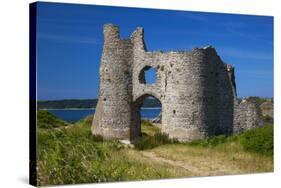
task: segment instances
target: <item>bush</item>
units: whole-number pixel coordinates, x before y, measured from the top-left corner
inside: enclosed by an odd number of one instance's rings
[[[267,125],[267,126],[260,128],[253,129],[245,132],[240,135],[241,137],[240,142],[244,150],[245,149],[247,151],[255,152],[268,155],[273,155],[274,146],[273,145],[273,125]]]
[[[211,147],[224,143],[228,141],[228,138],[224,135],[218,135],[220,136],[216,136],[206,139],[202,140],[198,140],[192,141],[186,144],[193,146],[200,146],[204,147],[213,146]]]
[[[201,140],[195,140],[185,144],[191,146],[210,147],[214,147],[221,144],[234,142],[237,143],[242,146],[243,150],[247,151],[254,152],[261,154],[269,155],[273,156],[273,126],[274,125],[270,124],[264,127],[260,128],[251,129],[239,134],[240,135],[233,135],[228,137],[223,135],[215,136],[207,139]]]
[[[150,140],[149,137],[140,137],[138,138],[137,139],[133,141],[134,147],[139,150],[151,149],[152,148],[156,146],[152,146],[151,142],[150,144]]]
[[[102,142],[104,140],[102,135],[92,135],[90,132],[90,136],[91,136],[93,141],[98,142]]]
[[[214,137],[209,140],[209,142],[211,146],[215,146],[219,144],[225,143],[227,141],[227,137],[224,135],[220,135],[215,137]]]
[[[140,137],[133,142],[134,145],[136,149],[140,150],[151,149],[161,145],[166,144],[178,143],[179,142],[175,139],[170,139],[168,134],[159,132],[157,132],[152,136],[148,136]]]

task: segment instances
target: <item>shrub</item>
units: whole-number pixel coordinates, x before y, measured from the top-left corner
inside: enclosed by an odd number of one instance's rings
[[[92,135],[90,132],[90,136],[91,136],[93,141],[98,142],[102,142],[104,140],[102,135]]]
[[[253,129],[245,132],[240,135],[241,137],[240,142],[242,146],[246,151],[250,151],[268,155],[273,155],[273,148],[274,150],[273,141],[273,125],[267,125],[267,126],[260,128]]]
[[[150,141],[149,137],[141,137],[137,138],[137,139],[133,141],[133,143],[136,149],[141,150],[150,149],[154,147],[156,147],[150,143]]]
[[[234,142],[237,143],[242,146],[243,150],[247,151],[254,152],[261,154],[269,155],[273,156],[273,125],[270,124],[266,126],[265,127],[248,130],[238,135],[234,135],[227,137],[223,135],[215,136],[207,139],[201,140],[195,140],[185,144],[191,146],[210,147],[214,147],[221,144]]]
[[[193,146],[200,146],[205,147],[212,146],[216,146],[220,144],[224,143],[228,141],[227,137],[224,135],[218,135],[220,136],[215,136],[207,139],[201,140],[195,140],[188,143],[186,144]]]
[[[209,143],[211,146],[215,146],[219,144],[225,143],[227,141],[227,137],[224,135],[218,135],[220,136],[216,136],[209,139]]]
[[[159,132],[157,132],[152,136],[148,136],[140,137],[133,142],[134,145],[136,149],[140,150],[151,149],[161,145],[166,144],[178,143],[178,140],[174,139],[170,139],[168,134]]]

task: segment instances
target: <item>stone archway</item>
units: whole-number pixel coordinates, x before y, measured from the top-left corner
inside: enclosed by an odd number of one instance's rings
[[[141,111],[140,113],[141,107],[142,105],[145,100],[146,99],[150,97],[151,97],[157,100],[161,103],[161,112],[162,110],[162,103],[160,99],[155,96],[151,94],[146,93],[137,98],[133,103],[132,108],[132,121],[131,134],[130,139],[132,140],[136,138],[141,135]]]

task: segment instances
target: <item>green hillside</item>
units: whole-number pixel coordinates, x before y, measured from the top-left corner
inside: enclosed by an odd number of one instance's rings
[[[67,123],[64,121],[58,118],[49,112],[44,110],[38,110],[37,113],[37,128],[48,128],[46,129],[53,128],[57,128],[67,126]]]
[[[38,101],[37,104],[39,109],[57,109],[74,108],[95,108],[97,103],[97,99],[64,99],[66,100],[62,100],[44,101]]]

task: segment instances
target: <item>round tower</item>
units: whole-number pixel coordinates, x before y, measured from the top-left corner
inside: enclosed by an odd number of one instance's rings
[[[209,62],[207,56],[209,51],[205,49],[195,49],[190,52],[176,52],[169,54],[168,62],[170,63],[166,67],[166,88],[165,97],[162,102],[162,122],[163,126],[162,131],[167,133],[172,137],[176,138],[182,141],[189,141],[191,140],[202,139],[209,136],[217,122],[215,93],[216,89],[215,70],[216,66],[215,62]]]
[[[119,36],[119,28],[111,24],[106,24],[104,27],[104,42],[100,68],[100,83],[99,98],[91,130],[94,135],[100,135],[107,139],[130,139],[131,106],[132,92],[132,80],[130,71],[132,55],[132,43],[128,40],[121,40]]]

